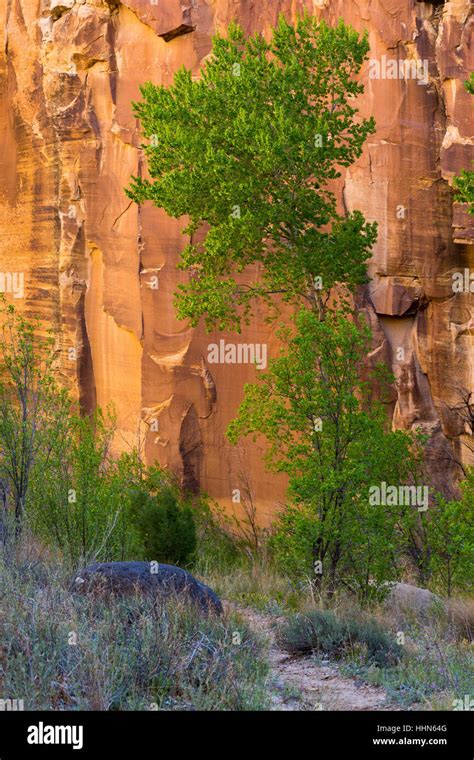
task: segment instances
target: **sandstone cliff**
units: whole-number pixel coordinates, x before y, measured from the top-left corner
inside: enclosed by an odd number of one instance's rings
[[[243,385],[259,371],[247,365],[208,364],[207,345],[222,338],[176,321],[171,296],[183,276],[175,267],[183,242],[181,224],[150,205],[138,208],[123,194],[131,175],[144,171],[138,126],[130,108],[141,82],[169,83],[182,63],[196,72],[210,50],[212,34],[237,18],[247,31],[268,31],[282,11],[289,19],[306,9],[333,21],[341,16],[359,30],[368,29],[372,60],[418,61],[427,78],[372,78],[367,64],[362,75],[367,89],[360,103],[363,115],[374,115],[378,127],[356,165],[347,171],[339,187],[341,206],[360,209],[368,219],[379,222],[379,236],[370,268],[372,281],[359,303],[369,314],[374,331],[374,357],[385,357],[397,376],[391,412],[396,426],[420,425],[431,436],[430,453],[433,474],[440,482],[453,483],[460,470],[458,462],[472,461],[463,397],[473,386],[473,295],[468,291],[453,293],[452,274],[474,266],[474,234],[465,208],[452,202],[451,177],[471,162],[473,138],[472,100],[462,85],[473,65],[473,9],[469,0],[430,4],[411,0],[97,0],[0,0],[0,272],[24,274],[24,299],[17,302],[59,328],[63,374],[77,390],[85,406],[115,402],[122,445],[143,439],[147,459],[174,468],[191,487],[199,485],[228,506],[244,472],[262,514],[272,509],[282,495],[282,483],[265,472],[257,444],[232,451],[222,435],[241,398]],[[267,344],[270,357],[277,346],[273,333],[257,318],[238,341]]]

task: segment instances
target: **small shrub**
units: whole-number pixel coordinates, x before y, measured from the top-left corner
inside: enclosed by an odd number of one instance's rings
[[[383,629],[376,620],[369,618],[358,619],[354,617],[348,618],[345,624],[351,641],[360,643],[367,649],[367,660],[371,663],[384,667],[394,665],[402,657],[402,649],[395,641],[390,633]]]
[[[373,619],[357,618],[351,615],[340,619],[331,611],[314,610],[290,618],[280,627],[277,633],[277,640],[281,647],[294,654],[323,653],[332,655],[336,657],[349,653],[355,644],[362,645],[366,652],[366,659],[370,662],[380,666],[392,665],[401,657],[401,649],[387,632]]]
[[[305,654],[313,652],[326,652],[334,655],[340,653],[347,639],[347,633],[345,627],[335,616],[333,612],[317,610],[303,614],[298,614],[284,623],[279,630],[277,636],[278,643],[287,651],[294,654]]]
[[[141,537],[145,559],[180,565],[189,565],[194,557],[197,544],[196,526],[191,506],[181,503],[176,489],[170,484],[165,483],[162,487],[149,492],[143,488],[137,488],[131,495],[132,506],[131,512],[135,519],[137,529]]]
[[[210,498],[206,494],[202,494],[193,504],[193,513],[195,518],[199,551],[194,564],[196,571],[204,575],[211,575],[215,571],[219,576],[240,564],[244,555],[242,544],[234,533],[232,523],[222,506]]]

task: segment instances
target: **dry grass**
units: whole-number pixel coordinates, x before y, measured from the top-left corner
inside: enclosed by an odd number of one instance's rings
[[[224,599],[261,611],[278,614],[285,611],[301,609],[306,606],[315,606],[317,600],[311,595],[311,583],[302,583],[297,586],[264,559],[245,561],[236,566],[224,569],[202,565],[198,568],[198,575],[202,578]]]
[[[262,642],[236,614],[229,614],[221,618],[200,615],[196,608],[176,598],[157,603],[137,596],[99,600],[92,596],[78,596],[68,592],[68,578],[61,567],[21,560],[6,564],[0,560],[0,699],[24,699],[25,710],[244,710],[263,709],[267,706],[266,677],[267,668]]]
[[[330,602],[315,597],[309,582],[295,586],[268,562],[249,562],[223,573],[215,569],[208,573],[203,572],[203,578],[218,590],[222,597],[262,612],[275,622],[285,616],[291,619],[295,613],[304,614],[330,608],[340,620],[350,618],[355,628],[368,632],[370,644],[373,628],[379,637],[385,631],[389,640],[399,643],[400,661],[396,664],[368,664],[366,647],[353,646],[346,651],[340,665],[342,672],[387,689],[389,701],[407,708],[430,710],[440,709],[451,710],[457,701],[472,693],[472,683],[474,675],[474,659],[471,645],[474,603],[473,599],[460,599],[444,600],[446,613],[436,609],[430,619],[420,619],[414,612],[411,616],[385,603],[374,603],[367,608],[362,609],[355,598],[341,592],[336,594]]]
[[[233,710],[266,709],[269,702],[265,645],[253,634],[242,616],[230,611],[221,619],[205,618],[178,600],[153,607],[141,598],[103,601],[73,596],[67,590],[69,578],[36,541],[26,540],[19,556],[0,559],[0,698],[24,699],[26,709],[92,709]],[[472,633],[474,621],[474,600],[466,598],[446,601],[447,613],[429,622],[406,618],[401,622],[399,612],[383,603],[362,610],[354,598],[340,592],[328,603],[314,596],[310,581],[294,584],[266,559],[245,558],[232,565],[202,562],[196,573],[225,600],[256,610],[272,625],[278,618],[330,608],[339,620],[351,618],[353,626],[372,635],[372,628],[385,642],[385,631],[392,641],[400,632],[405,635],[400,662],[395,665],[369,663],[366,648],[355,646],[343,652],[340,666],[345,673],[386,688],[390,700],[407,707],[414,705],[422,709],[453,709],[454,702],[470,695],[473,673]]]
[[[474,637],[474,599],[464,598],[455,598],[447,601],[448,618],[453,627],[457,637],[461,641],[466,640],[473,643]]]

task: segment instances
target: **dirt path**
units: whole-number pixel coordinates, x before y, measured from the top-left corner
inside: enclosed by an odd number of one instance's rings
[[[277,621],[275,617],[257,612],[249,608],[233,605],[236,610],[245,617],[249,625],[255,632],[265,635],[268,641],[268,657],[270,665],[270,684],[273,709],[285,711],[332,710],[368,711],[377,710],[400,710],[397,705],[389,704],[384,689],[370,685],[356,678],[348,678],[341,675],[337,664],[329,662],[318,665],[311,656],[297,657],[290,655],[279,647],[275,640],[274,626]]]

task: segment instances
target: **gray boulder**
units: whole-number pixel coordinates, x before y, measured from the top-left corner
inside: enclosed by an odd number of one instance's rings
[[[86,567],[75,576],[71,584],[71,590],[78,593],[111,593],[121,595],[136,593],[147,595],[153,598],[175,596],[186,596],[200,608],[205,613],[210,611],[219,616],[223,613],[222,605],[218,597],[211,588],[197,580],[193,575],[179,567],[160,563],[139,561],[95,563]]]
[[[386,600],[386,604],[391,610],[421,618],[425,618],[436,616],[445,611],[445,606],[442,599],[427,589],[404,583],[395,583],[390,585],[390,590]]]

